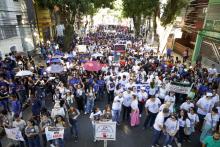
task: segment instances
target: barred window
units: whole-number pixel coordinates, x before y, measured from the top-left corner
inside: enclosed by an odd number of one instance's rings
[[[9,26],[0,26],[0,40],[6,39],[17,36],[18,34],[17,35],[16,25],[13,25]]]

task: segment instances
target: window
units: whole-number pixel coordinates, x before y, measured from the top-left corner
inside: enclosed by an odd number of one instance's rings
[[[6,39],[14,37],[18,35],[17,33],[16,26],[14,25],[10,25],[8,26],[0,26],[0,40]]]

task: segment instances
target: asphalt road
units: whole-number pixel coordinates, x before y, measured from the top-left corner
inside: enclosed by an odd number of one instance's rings
[[[142,127],[144,120],[145,116],[143,115],[141,120],[142,120],[140,125],[136,127],[130,127],[129,123],[127,122],[122,122],[120,126],[117,126],[116,137],[116,141],[108,141],[108,147],[151,147],[152,134],[152,130],[150,128],[146,130],[143,130]],[[67,136],[65,143],[65,147],[101,147],[105,146],[103,141],[93,142],[92,130],[92,126],[90,121],[89,118],[89,114],[86,115],[82,114],[81,115],[78,120],[79,124],[79,138],[78,142],[74,142],[74,139],[70,137],[69,133],[69,129],[68,131],[66,136]],[[190,143],[185,143],[184,142],[183,147],[200,147],[198,135],[196,135],[192,137],[192,142]],[[23,116],[27,119],[30,118],[31,114],[30,108],[27,108],[25,111]],[[107,102],[103,101],[101,102],[99,101],[95,103],[102,109]],[[5,137],[3,140],[3,147],[6,147],[7,145],[10,141]],[[48,103],[47,106],[52,107],[51,103]]]

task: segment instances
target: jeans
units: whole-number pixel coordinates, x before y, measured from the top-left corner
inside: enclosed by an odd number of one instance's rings
[[[148,110],[148,114],[146,118],[144,124],[144,126],[146,129],[149,122],[150,120],[150,127],[152,127],[155,121],[155,119],[157,115],[157,113],[153,113],[149,111]]]
[[[87,99],[86,108],[86,113],[91,113],[92,109],[94,105],[94,99]]]
[[[145,103],[139,101],[138,103],[139,113],[140,114],[142,114],[144,106]]]
[[[120,123],[120,114],[121,110],[112,110],[112,121],[115,122]]]
[[[153,146],[157,145],[159,141],[161,135],[161,131],[159,131],[155,129],[153,131],[152,146]]]
[[[71,128],[70,129],[71,133],[74,137],[78,137],[78,131],[79,133],[78,129],[78,125],[77,120],[73,119],[70,119]]]
[[[170,135],[166,133],[165,136],[163,146],[171,145],[173,141],[174,137],[175,136],[170,136]]]
[[[32,138],[28,138],[28,141],[29,147],[41,147],[40,140],[39,136],[36,136]]]

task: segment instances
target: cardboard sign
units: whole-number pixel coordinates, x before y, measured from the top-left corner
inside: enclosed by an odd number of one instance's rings
[[[63,139],[64,135],[64,128],[62,127],[47,127],[45,128],[45,132],[48,142],[50,140],[59,139],[59,138]]]
[[[24,139],[20,130],[18,129],[20,128],[9,128],[11,129],[5,128],[5,133],[6,131],[7,138],[9,138],[13,140],[20,141],[24,141]]]
[[[166,86],[166,90],[170,92],[180,93],[183,94],[187,94],[191,91],[192,85],[183,85],[175,83],[168,83]]]
[[[95,124],[95,136],[96,140],[116,140],[116,122],[99,122]]]

